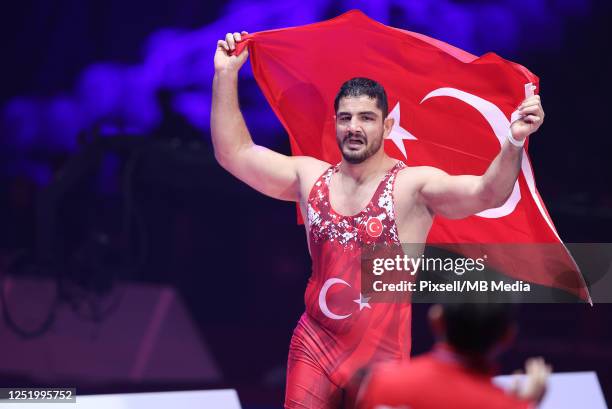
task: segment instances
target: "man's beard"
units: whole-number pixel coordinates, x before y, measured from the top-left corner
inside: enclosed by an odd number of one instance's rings
[[[347,144],[350,138],[349,136],[344,137],[343,141],[338,143],[342,156],[349,163],[353,164],[357,164],[361,163],[370,157],[377,153],[381,146],[383,138],[382,134],[377,138],[372,141],[371,145],[367,146],[367,138],[359,138],[363,140],[366,148],[355,151],[343,148],[344,145]]]

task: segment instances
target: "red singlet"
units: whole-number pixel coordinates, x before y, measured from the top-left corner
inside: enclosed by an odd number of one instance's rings
[[[331,167],[316,181],[310,193],[307,204],[308,215],[309,243],[312,260],[312,272],[305,294],[306,311],[301,317],[294,331],[289,350],[285,408],[335,408],[342,399],[342,389],[357,370],[376,362],[390,360],[399,361],[409,359],[411,343],[410,325],[411,307],[409,303],[371,303],[360,293],[361,246],[375,244],[399,244],[393,201],[393,186],[397,172],[405,167],[404,162],[399,162],[386,173],[366,208],[354,216],[344,216],[335,212],[330,205],[329,192],[330,179],[339,169],[339,165]]]

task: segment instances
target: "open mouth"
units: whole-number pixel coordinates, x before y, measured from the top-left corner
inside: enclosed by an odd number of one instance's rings
[[[345,145],[351,149],[359,149],[365,145],[365,141],[363,139],[350,137],[345,140]]]

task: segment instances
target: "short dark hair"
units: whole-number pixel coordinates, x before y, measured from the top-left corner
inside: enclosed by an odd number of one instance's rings
[[[344,82],[336,96],[334,102],[334,109],[336,113],[338,109],[340,98],[366,96],[373,99],[376,99],[376,105],[382,112],[384,120],[388,113],[388,102],[386,93],[382,85],[371,79],[360,77],[356,77]]]
[[[445,325],[447,342],[461,352],[472,354],[485,354],[503,337],[515,320],[515,309],[512,304],[494,303],[450,303],[442,305]]]

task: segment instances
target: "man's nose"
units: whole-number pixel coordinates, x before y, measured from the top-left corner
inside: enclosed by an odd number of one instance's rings
[[[359,130],[359,124],[357,120],[353,118],[347,125],[347,129],[349,132],[353,132],[353,133]]]

